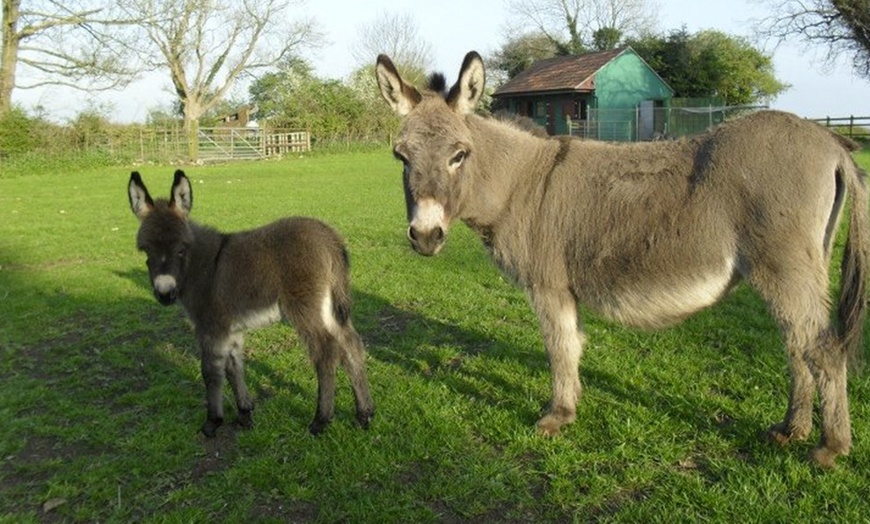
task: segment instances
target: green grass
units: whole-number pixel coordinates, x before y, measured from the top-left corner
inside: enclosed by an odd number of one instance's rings
[[[777,333],[760,300],[745,288],[679,327],[656,333],[635,332],[583,315],[589,341],[581,370],[584,392],[576,423],[555,439],[540,438],[532,429],[549,395],[549,373],[537,325],[524,296],[497,273],[480,244],[464,226],[456,225],[441,256],[420,258],[407,247],[400,169],[387,150],[186,169],[194,185],[194,218],[227,230],[251,227],[286,214],[314,215],[336,226],[347,239],[352,256],[356,325],[369,347],[368,370],[378,414],[369,432],[355,427],[349,383],[340,375],[336,420],[320,438],[306,433],[315,404],[315,375],[292,328],[280,325],[253,332],[247,337],[248,381],[257,401],[254,430],[239,431],[226,424],[213,441],[196,434],[204,416],[204,394],[192,334],[179,308],[160,307],[149,292],[143,256],[135,250],[136,221],[127,204],[128,168],[0,178],[0,522],[84,521],[119,522],[459,521],[744,522],[865,522],[870,468],[870,385],[866,371],[849,382],[855,447],[834,472],[822,472],[808,463],[807,455],[818,438],[783,449],[768,444],[758,435],[785,413],[787,364]],[[153,195],[168,194],[173,167],[140,167]],[[859,158],[870,169],[870,153]],[[234,414],[227,389],[228,417]]]

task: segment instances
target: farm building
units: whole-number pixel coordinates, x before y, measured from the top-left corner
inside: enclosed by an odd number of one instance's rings
[[[580,55],[563,56],[538,61],[496,90],[493,95],[495,107],[533,119],[552,135],[576,133],[606,140],[648,140],[666,132],[665,112],[655,110],[669,106],[674,92],[644,60],[630,47]]]

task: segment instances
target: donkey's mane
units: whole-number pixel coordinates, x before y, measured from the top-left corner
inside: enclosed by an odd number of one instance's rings
[[[447,95],[447,87],[445,75],[439,72],[434,72],[429,76],[428,81],[428,89],[433,92],[441,94],[445,99]]]

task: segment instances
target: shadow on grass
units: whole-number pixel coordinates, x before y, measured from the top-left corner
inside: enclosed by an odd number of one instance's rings
[[[8,432],[0,432],[4,461],[15,466],[0,476],[1,500],[22,505],[48,492],[57,468],[56,462],[78,461],[84,467],[90,460],[106,462],[105,454],[129,467],[155,471],[141,474],[137,482],[170,477],[165,487],[151,487],[154,499],[163,499],[179,485],[202,482],[232,466],[240,455],[236,431],[229,423],[219,430],[217,439],[206,440],[196,435],[204,414],[204,388],[199,375],[194,337],[179,307],[165,308],[139,294],[116,301],[83,300],[30,283],[25,276],[30,271],[16,271],[7,254],[0,253],[0,287],[16,299],[24,294],[23,309],[32,308],[44,316],[45,331],[29,337],[30,342],[3,339],[9,357],[0,369],[0,385],[13,425]],[[529,390],[520,382],[487,365],[467,365],[470,360],[485,354],[539,378],[548,374],[542,343],[534,352],[477,331],[445,323],[391,303],[375,294],[355,290],[354,320],[373,358],[393,370],[431,382],[443,382],[449,389],[514,414],[531,426],[540,414],[525,402]],[[585,387],[606,393],[619,401],[677,418],[702,431],[719,430],[742,446],[750,444],[746,430],[714,423],[704,414],[719,409],[718,400],[699,394],[676,401],[664,390],[634,385],[613,373],[585,365],[581,373]],[[268,390],[260,388],[258,381],[264,379],[280,390],[305,399],[281,407],[284,419],[303,432],[314,410],[316,390],[301,385],[268,363],[249,357],[249,382],[258,403],[270,402]],[[139,452],[133,458],[128,443],[148,437],[193,443],[194,455],[161,456],[178,445],[167,444]],[[112,276],[129,281],[151,294],[145,269],[116,270]],[[728,355],[745,367],[755,364],[750,351]],[[335,406],[343,424],[352,422],[352,406]],[[740,426],[757,430],[777,417],[766,421],[742,420]],[[739,316],[742,305],[725,301],[725,314]],[[375,403],[398,401],[389,389],[380,388],[384,398],[375,397]],[[5,305],[1,310],[9,323],[22,312]],[[85,502],[87,492],[69,495],[69,507]],[[688,336],[701,335],[703,324],[688,324]],[[34,511],[33,505],[8,507],[7,511]],[[299,511],[314,517],[315,510],[306,506]],[[140,466],[141,457],[157,462]],[[232,417],[233,407],[228,401],[227,415]],[[534,323],[527,329],[538,331]]]

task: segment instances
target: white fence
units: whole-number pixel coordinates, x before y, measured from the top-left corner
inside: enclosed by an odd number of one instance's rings
[[[310,133],[303,131],[273,130],[254,128],[202,128],[199,132],[199,159],[205,162],[244,159],[260,159],[284,156],[290,153],[306,152],[311,150],[311,142]]]

